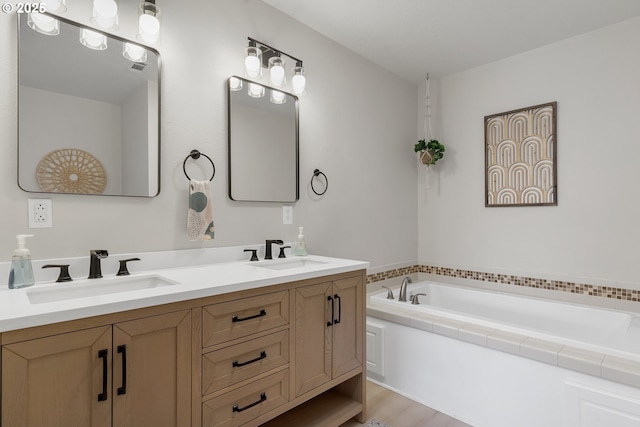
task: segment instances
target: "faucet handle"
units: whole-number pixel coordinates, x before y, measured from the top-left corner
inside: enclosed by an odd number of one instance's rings
[[[418,297],[421,296],[426,296],[426,294],[424,293],[416,293],[418,294],[411,295],[410,300],[411,298],[411,304],[416,305],[420,305]]]
[[[395,299],[393,292],[390,287],[385,286],[383,286],[381,287],[387,289],[387,299]]]
[[[287,248],[291,248],[291,246],[284,246],[280,247],[280,250],[278,258],[286,258],[286,256],[284,250]]]
[[[130,275],[130,274],[127,267],[127,262],[134,261],[140,261],[140,258],[135,257],[137,258],[131,258],[127,259],[119,260],[119,269],[116,275],[117,276],[119,276]]]
[[[56,281],[57,282],[63,282],[72,281],[72,279],[69,274],[68,270],[69,266],[68,264],[60,265],[52,264],[48,264],[41,267],[44,269],[45,268],[60,268],[60,269],[59,275]]]
[[[259,261],[258,257],[257,256],[257,249],[245,249],[244,252],[252,252],[252,255],[250,261]]]

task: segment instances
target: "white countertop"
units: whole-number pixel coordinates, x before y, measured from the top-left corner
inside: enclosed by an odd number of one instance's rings
[[[163,269],[155,269],[120,277],[111,275],[98,279],[85,279],[61,283],[39,283],[29,288],[0,290],[0,332],[8,331],[135,309],[257,288],[278,284],[369,268],[368,262],[309,255],[305,257],[293,257],[285,259],[264,260],[255,262],[238,261]],[[36,303],[31,302],[29,292],[55,288],[103,284],[149,276],[159,276],[175,283],[174,285],[85,297],[73,297],[59,301]],[[284,262],[294,263],[292,268],[277,269],[264,267],[270,265],[276,268]],[[303,260],[309,260],[308,266],[297,266]]]

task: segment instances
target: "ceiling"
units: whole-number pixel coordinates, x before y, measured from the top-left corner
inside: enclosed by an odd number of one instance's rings
[[[419,84],[427,75],[440,77],[462,71],[629,19],[640,15],[640,0],[303,0],[262,0],[340,44],[409,81]]]

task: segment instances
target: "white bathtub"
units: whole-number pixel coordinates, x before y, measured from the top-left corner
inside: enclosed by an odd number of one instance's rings
[[[606,309],[431,282],[410,283],[407,294],[427,293],[419,298],[420,305],[386,299],[387,290],[370,297],[367,308],[367,359],[370,378],[398,392],[477,427],[600,427],[604,425],[619,427],[640,427],[640,316],[634,313]],[[396,287],[392,290],[397,299],[400,290]]]
[[[408,285],[407,302],[398,302],[399,288],[393,290],[396,300],[387,299],[387,290],[371,297],[373,303],[421,313],[438,315],[466,322],[471,322],[525,335],[626,357],[640,359],[640,316],[634,313],[599,308],[583,305],[532,298],[478,289],[440,284],[426,281]],[[411,305],[409,296],[423,292],[427,296],[418,296],[420,305]]]

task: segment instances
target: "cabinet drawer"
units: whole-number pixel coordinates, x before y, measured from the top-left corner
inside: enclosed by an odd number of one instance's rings
[[[202,407],[202,427],[208,427],[223,426],[228,427],[239,426],[268,412],[288,402],[289,396],[289,370],[286,369],[210,400],[203,402]]]
[[[278,332],[205,354],[202,358],[202,393],[205,395],[281,366],[289,364],[289,330]]]
[[[289,323],[289,295],[287,291],[283,291],[212,305],[204,307],[202,313],[203,347],[210,346],[263,331]]]

